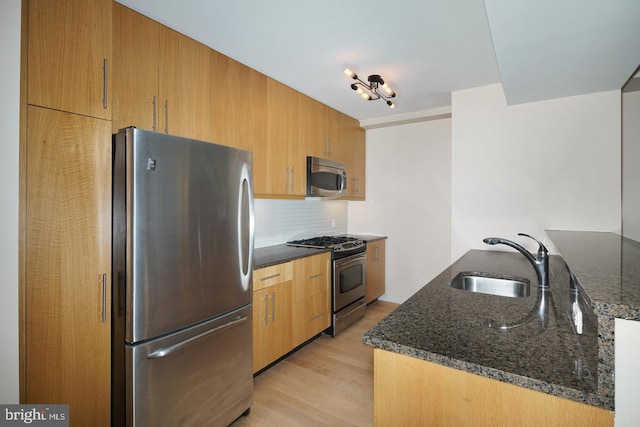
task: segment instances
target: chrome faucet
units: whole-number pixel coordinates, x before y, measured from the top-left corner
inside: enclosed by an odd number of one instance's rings
[[[500,244],[504,244],[517,250],[526,257],[535,269],[538,279],[540,289],[544,291],[550,290],[549,283],[549,270],[548,251],[544,244],[537,239],[527,234],[522,233],[518,233],[518,235],[528,237],[534,240],[539,244],[539,248],[536,257],[522,246],[512,241],[501,238],[487,238],[483,239],[484,243],[492,245]]]

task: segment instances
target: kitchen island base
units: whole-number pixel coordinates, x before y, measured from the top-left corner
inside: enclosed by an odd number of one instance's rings
[[[479,426],[507,426],[511,425],[526,426],[614,426],[614,412],[494,380],[408,356],[375,348],[374,353],[374,426],[409,426],[413,425],[452,426],[468,425]]]

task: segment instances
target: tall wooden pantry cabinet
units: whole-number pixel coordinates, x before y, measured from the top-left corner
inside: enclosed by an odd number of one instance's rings
[[[112,0],[23,0],[23,27],[21,131],[21,266],[20,283],[21,305],[21,399],[22,403],[69,404],[71,426],[110,426],[110,383],[111,323],[110,317],[111,249],[111,123],[110,84]]]

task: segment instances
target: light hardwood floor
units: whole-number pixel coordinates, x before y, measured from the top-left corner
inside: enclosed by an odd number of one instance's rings
[[[334,338],[323,335],[254,378],[254,399],[249,416],[239,418],[232,426],[236,427],[247,426],[273,427],[296,426],[373,426],[373,347],[362,343],[362,335],[399,305],[387,302],[378,301],[369,304],[366,316]]]

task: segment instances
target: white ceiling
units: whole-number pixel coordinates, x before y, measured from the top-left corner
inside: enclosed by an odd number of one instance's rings
[[[402,0],[394,2],[378,0],[152,0],[116,0],[350,116],[371,123],[421,116],[451,107],[451,92],[496,83],[503,83],[507,102],[513,104],[621,88],[640,63],[640,0]],[[397,93],[395,110],[389,109],[383,101],[364,101],[349,88],[353,80],[343,74],[344,67],[350,67],[365,81],[368,74],[380,74]]]

